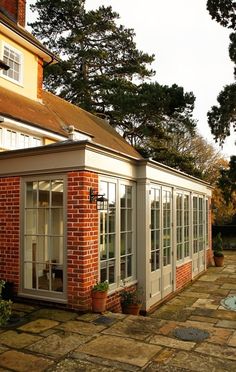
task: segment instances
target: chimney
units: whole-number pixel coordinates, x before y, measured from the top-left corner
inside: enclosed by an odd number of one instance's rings
[[[16,23],[23,27],[25,27],[25,23],[26,5],[26,0],[0,0],[0,11],[1,11],[9,18]]]

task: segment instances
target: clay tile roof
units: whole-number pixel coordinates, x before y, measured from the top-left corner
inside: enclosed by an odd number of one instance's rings
[[[42,103],[37,101],[32,100],[15,93],[4,88],[1,88],[0,93],[0,115],[4,116],[30,124],[39,128],[65,136],[68,135],[63,128],[64,126],[72,125],[79,131],[90,134],[93,142],[116,151],[127,155],[137,159],[142,159],[142,156],[129,144],[111,127],[109,123],[70,103],[48,92],[44,91],[42,97]]]

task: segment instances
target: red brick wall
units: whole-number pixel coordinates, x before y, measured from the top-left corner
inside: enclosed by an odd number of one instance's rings
[[[192,262],[188,262],[188,263],[181,265],[183,266],[178,266],[176,269],[176,290],[180,289],[181,288],[185,285],[191,281],[192,277]]]
[[[69,172],[68,177],[67,228],[67,269],[68,283],[68,299],[69,307],[75,308],[81,310],[88,310],[91,306],[91,288],[98,278],[98,212],[96,208],[96,203],[89,203],[89,189],[91,187],[98,191],[98,175],[91,172],[82,171],[80,172]]]
[[[19,275],[20,269],[19,260],[20,238],[20,177],[10,177],[8,178],[0,178],[0,278],[9,281],[14,281],[17,288],[19,284]]]
[[[6,11],[10,17],[22,26],[25,27],[25,18],[26,4],[26,0],[0,0],[0,7]]]

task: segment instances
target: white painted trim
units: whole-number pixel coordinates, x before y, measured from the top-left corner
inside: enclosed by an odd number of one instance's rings
[[[27,124],[7,117],[3,115],[0,116],[3,117],[4,121],[4,122],[0,124],[4,125],[9,126],[9,129],[13,128],[16,129],[21,129],[27,132],[27,134],[29,133],[38,136],[45,137],[59,141],[63,141],[69,139],[65,136],[60,135],[38,128],[32,124],[32,125]]]
[[[20,68],[19,75],[19,80],[17,80],[6,75],[5,76],[3,69],[1,72],[1,77],[13,83],[22,87],[23,87],[23,74],[24,58],[23,53],[16,48],[4,41],[2,41],[1,54],[1,59],[3,60],[4,55],[4,51],[5,47],[6,47],[12,51],[16,54],[18,54],[20,60],[19,64]],[[6,72],[8,72],[7,70]]]

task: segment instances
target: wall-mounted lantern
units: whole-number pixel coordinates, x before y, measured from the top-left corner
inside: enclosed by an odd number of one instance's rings
[[[96,201],[97,205],[97,210],[107,210],[108,208],[108,199],[107,199],[103,196],[106,194],[99,194],[94,192],[94,189],[90,188],[90,203],[92,203]]]

